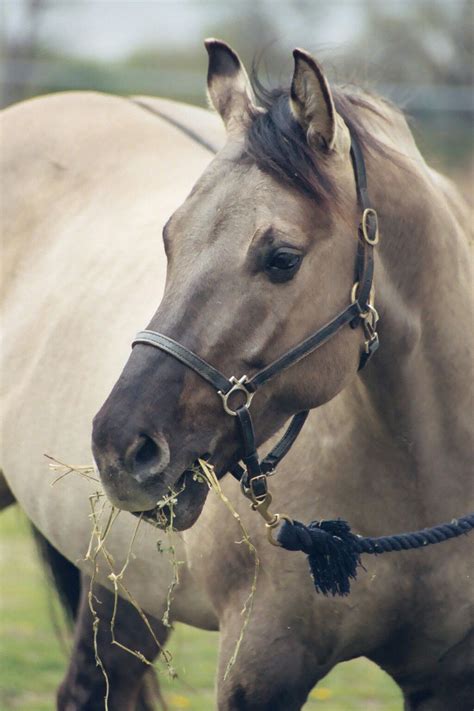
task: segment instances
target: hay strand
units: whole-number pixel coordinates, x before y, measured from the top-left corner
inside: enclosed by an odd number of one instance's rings
[[[257,550],[251,540],[247,530],[234,506],[224,493],[215,472],[214,467],[204,460],[198,459],[199,469],[195,470],[195,475],[199,477],[201,474],[211,490],[220,498],[237,522],[242,532],[243,539],[237,543],[246,545],[254,559],[254,572],[250,590],[242,608],[241,613],[243,620],[242,626],[232,654],[227,663],[224,674],[224,680],[226,680],[237,659],[244,636],[249,623],[253,607],[253,603],[255,595],[260,564],[260,561]]]

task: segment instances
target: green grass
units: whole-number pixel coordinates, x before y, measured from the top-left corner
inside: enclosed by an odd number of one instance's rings
[[[66,657],[55,633],[51,620],[51,610],[58,619],[61,613],[43,578],[24,519],[14,507],[0,514],[0,601],[1,605],[0,642],[0,711],[50,711],[54,706],[55,691],[66,667]],[[178,624],[169,645],[179,677],[173,682],[164,673],[160,676],[170,710],[211,711],[214,707],[214,673],[217,655],[217,635]],[[361,659],[341,664],[314,689],[304,711],[402,711],[401,693],[391,679],[374,665],[365,660]]]

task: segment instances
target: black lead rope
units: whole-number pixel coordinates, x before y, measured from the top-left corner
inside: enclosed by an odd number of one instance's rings
[[[311,574],[317,592],[341,596],[348,595],[350,591],[350,580],[357,578],[357,568],[361,563],[360,554],[370,554],[379,555],[383,553],[416,549],[443,542],[467,533],[474,529],[474,512],[449,523],[442,524],[415,532],[405,533],[379,537],[361,537],[352,533],[349,525],[344,520],[313,521],[307,526],[296,520],[290,521],[284,519],[277,535],[277,542],[285,549],[291,551],[301,551],[307,554]]]
[[[349,305],[327,324],[259,371],[250,380],[247,376],[226,378],[221,372],[184,346],[166,335],[150,330],[139,332],[131,345],[143,344],[160,349],[194,371],[217,391],[222,400],[224,411],[236,419],[242,442],[241,464],[236,464],[230,471],[240,483],[244,495],[250,499],[252,508],[265,519],[270,542],[291,551],[304,551],[307,556],[316,591],[324,594],[347,595],[350,591],[350,580],[356,578],[361,554],[377,554],[418,548],[442,542],[466,533],[474,528],[474,513],[452,522],[416,532],[376,538],[363,538],[352,533],[348,524],[344,520],[314,521],[307,526],[284,515],[270,513],[271,495],[268,489],[267,478],[291,448],[306,420],[308,411],[301,412],[294,416],[288,428],[280,440],[267,456],[259,461],[250,409],[251,401],[257,389],[319,348],[346,326],[354,328],[362,326],[365,334],[364,349],[360,357],[359,370],[364,367],[379,345],[377,330],[378,315],[375,309],[373,288],[374,262],[373,250],[379,239],[377,213],[369,204],[366,169],[361,148],[356,138],[352,136],[351,152],[358,200],[362,213],[358,234],[354,284]],[[234,410],[229,399],[234,392],[238,392],[245,397],[245,403]],[[279,528],[276,541],[270,534]]]

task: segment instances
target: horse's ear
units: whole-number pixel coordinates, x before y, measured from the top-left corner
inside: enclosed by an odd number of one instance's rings
[[[209,100],[220,115],[228,132],[239,132],[243,131],[252,112],[256,110],[254,103],[252,88],[247,74],[237,54],[224,42],[212,38],[204,41],[209,57],[207,81]]]
[[[290,104],[293,114],[306,133],[308,143],[315,148],[325,148],[330,151],[343,146],[347,143],[347,129],[342,119],[337,115],[329,84],[320,66],[310,54],[300,49],[295,49],[293,55],[295,64],[291,87]]]

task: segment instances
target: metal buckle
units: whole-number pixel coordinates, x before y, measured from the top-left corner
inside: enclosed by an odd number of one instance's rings
[[[367,355],[371,355],[376,351],[379,346],[379,337],[376,329],[379,318],[378,312],[373,306],[369,304],[369,308],[365,315],[362,315],[364,332],[366,336],[365,347],[365,351]]]
[[[236,410],[231,409],[228,404],[228,399],[233,392],[240,391],[246,394],[246,401],[243,405],[239,405],[239,407],[245,407],[249,408],[255,393],[248,391],[244,384],[249,382],[247,375],[243,375],[240,379],[236,379],[233,375],[229,380],[232,385],[231,389],[225,393],[220,390],[217,391],[223,402],[223,406],[226,413],[232,416],[236,416]]]
[[[376,211],[372,208],[366,208],[363,213],[362,218],[361,224],[363,236],[365,240],[369,245],[374,246],[379,243],[379,233],[378,216]],[[368,218],[372,216],[375,220],[375,236],[371,239],[368,233]]]
[[[377,324],[379,320],[379,316],[378,312],[373,305],[374,304],[369,302],[367,311],[360,316],[364,321],[365,325],[370,327],[371,330],[375,332]]]
[[[370,356],[378,349],[380,344],[379,337],[377,332],[373,332],[372,336],[367,340],[365,342],[365,353]]]
[[[248,479],[248,475],[244,475],[241,480],[241,490],[244,496],[250,500],[253,504],[257,505],[264,501],[268,494],[267,478],[265,474],[262,474]]]
[[[262,474],[257,476],[250,479],[248,485],[249,493],[249,497],[255,505],[265,500],[268,495],[268,491],[267,478],[265,474]]]
[[[366,354],[371,355],[379,347],[379,338],[376,330],[379,319],[379,315],[374,305],[375,293],[374,287],[372,284],[366,311],[360,313],[358,317],[362,320],[364,331],[366,338],[364,346]],[[351,301],[354,303],[357,299],[357,290],[359,286],[359,282],[355,282],[352,288],[351,295]]]
[[[250,487],[246,489],[243,488],[244,495],[251,500],[251,509],[256,512],[264,519],[267,532],[267,538],[270,543],[278,548],[282,546],[273,536],[273,531],[280,525],[283,520],[293,523],[292,519],[288,515],[277,513],[272,513],[269,509],[272,502],[272,494],[267,490],[265,495],[255,496],[251,490],[252,481],[266,477],[262,475],[250,481]]]

